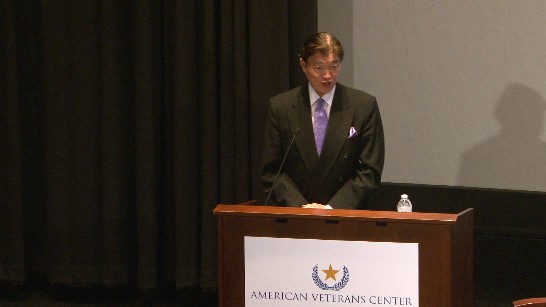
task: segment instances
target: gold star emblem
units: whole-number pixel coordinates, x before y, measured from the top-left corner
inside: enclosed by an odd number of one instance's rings
[[[327,279],[331,278],[335,281],[337,281],[335,275],[340,271],[338,270],[334,270],[333,271],[332,266],[330,263],[328,270],[322,270],[326,275],[326,276],[325,280],[329,280]]]

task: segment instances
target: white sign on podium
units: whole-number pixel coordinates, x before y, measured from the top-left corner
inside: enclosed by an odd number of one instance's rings
[[[418,261],[418,243],[372,242],[256,237],[246,236],[244,241],[245,263],[245,306],[249,307],[284,306],[419,306]]]

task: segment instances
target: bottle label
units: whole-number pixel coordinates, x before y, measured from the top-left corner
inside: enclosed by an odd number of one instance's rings
[[[398,212],[412,212],[412,208],[409,206],[401,206],[397,207]]]

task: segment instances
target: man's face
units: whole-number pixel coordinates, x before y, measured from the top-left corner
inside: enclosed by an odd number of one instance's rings
[[[305,60],[300,59],[300,65],[308,80],[317,93],[321,96],[332,90],[336,83],[341,67],[341,62],[337,56],[331,53],[327,56],[317,53]]]

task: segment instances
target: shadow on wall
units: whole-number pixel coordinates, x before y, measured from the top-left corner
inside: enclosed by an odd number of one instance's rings
[[[536,91],[522,84],[512,84],[503,93],[495,111],[495,116],[501,125],[501,130],[499,134],[488,139],[463,154],[461,161],[458,181],[460,185],[465,186],[489,188],[497,188],[517,190],[546,191],[546,143],[541,140],[541,136],[544,132],[545,126],[545,119],[546,103],[543,97]]]

